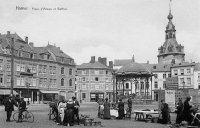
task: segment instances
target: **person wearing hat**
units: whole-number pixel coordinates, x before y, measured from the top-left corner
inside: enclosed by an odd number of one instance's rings
[[[4,105],[5,105],[5,109],[7,116],[6,122],[10,122],[10,118],[12,114],[12,111],[14,111],[14,105],[17,107],[18,106],[16,102],[13,100],[12,95],[10,95],[10,96],[6,98]]]
[[[103,118],[106,119],[111,119],[110,110],[110,104],[107,97],[106,99],[105,97],[104,108],[104,114]]]
[[[79,109],[80,105],[77,99],[75,98],[77,97],[72,97],[72,99],[74,103],[74,115],[77,120],[78,126],[79,124]]]
[[[22,114],[26,109],[26,102],[24,101],[24,97],[21,97],[20,100],[18,107],[19,111],[18,120],[17,122],[22,122]]]
[[[67,103],[66,117],[66,121],[64,125],[68,126],[67,125],[69,124],[71,126],[75,125],[73,124],[74,122],[74,103],[72,99],[69,99]]]
[[[118,108],[118,115],[117,119],[123,119],[124,117],[124,102],[122,102],[122,99],[119,99]]]

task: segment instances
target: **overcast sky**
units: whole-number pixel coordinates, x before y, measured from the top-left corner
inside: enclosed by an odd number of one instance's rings
[[[34,42],[34,46],[45,46],[49,43],[54,44],[62,49],[66,53],[73,58],[77,64],[89,62],[91,56],[102,57],[107,57],[108,61],[111,61],[115,59],[131,59],[134,53],[136,62],[144,63],[148,60],[152,63],[157,63],[158,48],[165,42],[165,29],[168,22],[167,16],[169,12],[169,0],[8,0],[0,0],[0,33],[5,34],[8,30],[12,33],[16,33],[23,38],[28,35],[30,42]],[[176,26],[177,38],[178,43],[184,45],[187,61],[193,61],[200,62],[200,0],[172,0],[172,6],[173,22]],[[47,11],[37,10],[32,10],[32,8],[41,8],[44,7],[53,9],[58,7],[68,9],[66,10],[55,10]],[[29,8],[26,10],[16,10],[16,6]]]

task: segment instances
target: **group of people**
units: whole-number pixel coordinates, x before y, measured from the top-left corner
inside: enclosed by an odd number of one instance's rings
[[[79,124],[79,109],[80,105],[76,98],[77,97],[72,97],[72,99],[67,100],[69,101],[62,100],[50,107],[54,108],[53,109],[53,112],[57,113],[56,114],[55,121],[56,119],[57,124],[62,125],[69,126],[67,125],[72,126],[73,126],[75,122],[76,119],[78,126]]]
[[[3,104],[4,104],[7,117],[6,122],[10,122],[12,120],[10,120],[12,113],[13,110],[14,112],[14,106],[18,107],[19,113],[18,119],[17,121],[18,123],[22,122],[22,114],[24,110],[25,112],[26,108],[26,102],[25,102],[23,97],[19,98],[21,99],[16,100],[13,98],[14,97],[10,95],[10,96],[6,98]]]
[[[191,99],[191,97],[187,97],[184,102],[183,104],[181,97],[180,99],[179,97],[179,100],[177,104],[176,111],[177,115],[176,120],[176,124],[181,124],[183,120],[184,121],[187,121],[189,125],[192,123],[193,118],[193,114],[195,111],[195,106],[194,108],[190,101]],[[160,119],[160,123],[167,124],[171,123],[170,118],[170,110],[168,104],[163,101],[165,100],[161,100],[161,114],[162,118]]]
[[[124,103],[121,98],[120,100],[119,98],[119,101],[117,105],[116,104],[112,104],[111,106],[111,104],[108,100],[108,98],[105,98],[105,102],[103,99],[100,99],[98,102],[99,106],[98,115],[100,118],[100,115],[103,115],[103,119],[111,119],[111,117],[110,110],[113,109],[117,109],[118,111],[118,117],[115,118],[118,119],[123,119],[125,116]],[[131,113],[132,109],[132,102],[131,97],[129,97],[127,102],[128,104],[128,109],[126,110],[129,110],[125,113],[129,113],[127,112]]]
[[[184,102],[183,104],[182,99],[179,99],[178,103],[177,104],[177,114],[176,123],[179,124],[183,121],[187,121],[189,125],[191,124],[194,116],[194,113],[199,109],[193,105],[192,105],[190,101],[191,101],[191,97],[187,97],[185,101]]]

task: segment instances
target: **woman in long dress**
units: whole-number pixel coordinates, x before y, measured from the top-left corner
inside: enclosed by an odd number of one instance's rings
[[[166,124],[170,123],[170,117],[169,108],[167,103],[163,103],[163,107],[161,111],[162,117],[161,123]]]
[[[67,113],[66,117],[67,117],[65,126],[66,125],[70,124],[68,125],[72,126],[75,124],[73,124],[74,122],[74,103],[72,99],[68,99],[70,100],[67,102]]]
[[[123,119],[124,117],[124,102],[123,104],[122,99],[120,99],[118,105],[118,119]]]
[[[110,110],[110,104],[108,100],[108,98],[106,98],[104,104],[104,114],[103,118],[106,119],[111,119]]]
[[[58,108],[60,115],[61,119],[60,123],[63,124],[64,122],[63,123],[64,120],[65,112],[64,112],[66,108],[66,102],[65,104],[64,100],[63,100],[59,103]]]
[[[191,124],[192,120],[191,110],[189,110],[193,107],[192,106],[190,103],[191,97],[187,97],[185,101],[184,102],[183,115],[184,120],[188,122],[188,124]]]

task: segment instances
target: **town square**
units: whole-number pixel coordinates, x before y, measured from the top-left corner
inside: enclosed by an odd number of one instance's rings
[[[199,0],[128,0],[124,1],[120,0],[73,0],[64,1],[49,0],[18,0],[10,2],[4,0],[0,0],[2,4],[0,6],[0,14],[1,18],[0,25],[0,93],[0,128],[30,128],[85,127],[126,128],[200,128],[200,47],[199,43],[200,37],[200,21],[199,8],[200,4]]]

